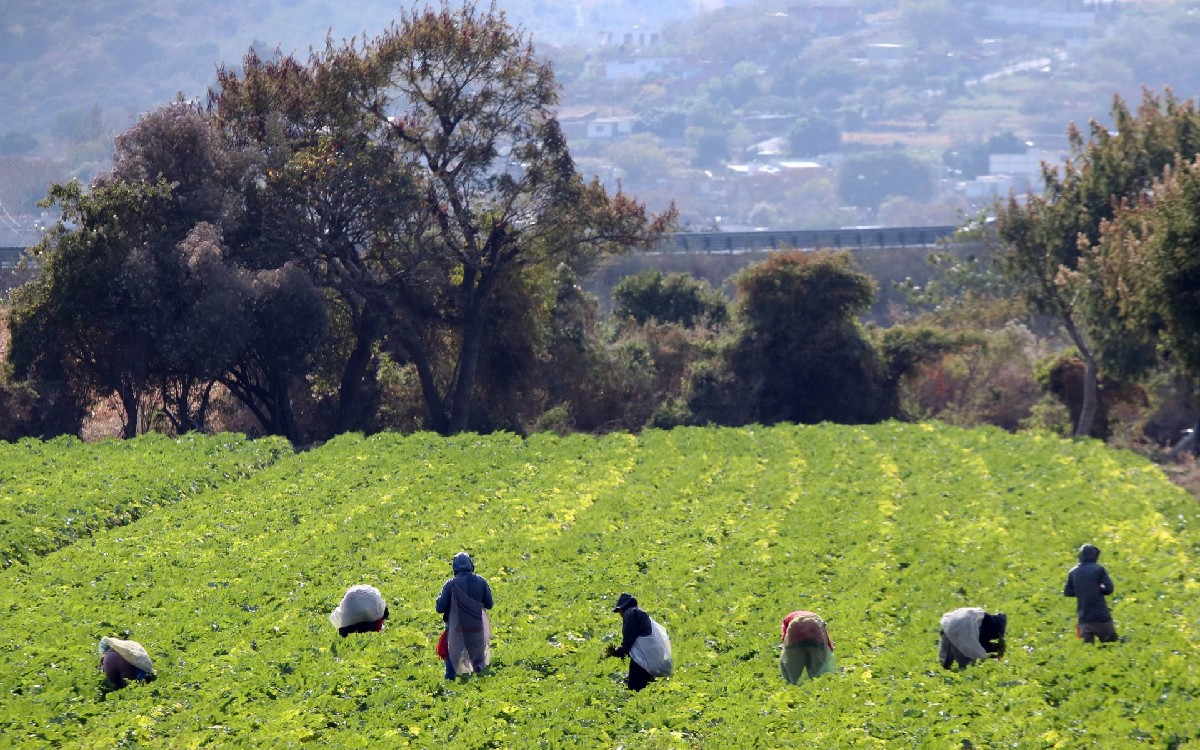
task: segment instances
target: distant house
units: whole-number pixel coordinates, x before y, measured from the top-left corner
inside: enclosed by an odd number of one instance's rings
[[[655,47],[661,44],[661,33],[655,30],[639,27],[634,27],[628,31],[616,33],[608,31],[600,33],[600,47],[619,45],[625,50],[644,49]]]
[[[1006,175],[984,175],[972,180],[958,183],[958,190],[966,197],[974,201],[989,201],[995,198],[1007,196],[1013,186],[1012,178]]]
[[[758,142],[750,146],[745,152],[753,158],[758,157],[776,157],[788,154],[790,146],[788,140],[783,137],[773,137]]]
[[[1044,189],[1041,167],[1043,162],[1054,164],[1060,163],[1065,157],[1065,152],[1031,149],[1025,152],[1005,154],[993,154],[989,156],[989,174],[981,176],[976,179],[959,184],[959,192],[972,199],[986,199],[1005,196],[1011,191],[1019,195],[1032,194],[1040,194]]]
[[[989,157],[989,170],[992,174],[1010,176],[1017,191],[1038,194],[1042,193],[1045,187],[1042,172],[1042,163],[1054,165],[1063,163],[1068,156],[1067,150],[1033,149],[1021,154],[994,154]]]
[[[632,125],[635,120],[633,116],[597,117],[588,123],[587,132],[587,138],[597,140],[612,139],[630,135],[632,131]]]
[[[588,107],[560,107],[556,113],[556,118],[561,129],[568,140],[588,138],[588,124],[598,116],[596,107]]]

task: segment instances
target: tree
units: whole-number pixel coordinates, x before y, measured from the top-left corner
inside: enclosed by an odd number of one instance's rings
[[[806,116],[798,119],[795,125],[787,134],[791,154],[795,156],[813,156],[839,150],[841,143],[841,132],[836,123],[827,118],[819,116]]]
[[[1080,261],[1080,274],[1094,293],[1091,303],[1111,306],[1118,324],[1103,330],[1106,335],[1124,336],[1149,346],[1160,340],[1177,366],[1195,384],[1200,383],[1200,197],[1200,162],[1180,159],[1138,202],[1129,204],[1115,219],[1102,225],[1100,242],[1086,249]]]
[[[917,201],[926,201],[933,197],[935,186],[931,169],[922,162],[901,152],[883,152],[872,154],[863,154],[846,157],[839,170],[838,179],[839,194],[848,205],[876,208],[889,197],[907,197]]]
[[[670,172],[670,156],[660,145],[656,137],[644,133],[635,135],[611,145],[606,152],[623,174],[623,180],[627,180],[631,183],[651,183],[668,177]]]
[[[692,165],[701,168],[717,168],[730,158],[729,136],[727,132],[713,132],[705,131],[698,134],[695,144]]]
[[[156,217],[170,193],[169,186],[102,182],[86,195],[78,182],[52,186],[46,205],[60,205],[62,219],[31,252],[41,261],[42,275],[12,293],[10,362],[18,379],[45,377],[62,378],[72,391],[116,394],[125,410],[124,435],[130,438],[137,433],[140,402],[152,378],[145,311],[136,301],[142,291],[137,273],[126,273],[125,260],[133,248],[141,246],[159,222]]]
[[[265,61],[252,51],[245,56],[241,73],[222,68],[218,72],[219,91],[210,94],[209,113],[229,145],[246,160],[245,176],[238,187],[247,216],[243,233],[230,237],[231,251],[238,262],[255,269],[279,269],[291,262],[306,272],[317,287],[329,290],[331,330],[323,342],[324,356],[338,401],[330,433],[366,429],[377,406],[379,347],[396,314],[395,298],[407,295],[410,307],[435,306],[434,291],[418,299],[418,293],[434,286],[426,277],[446,272],[416,258],[415,247],[426,233],[418,207],[420,197],[405,156],[385,142],[386,124],[366,110],[384,96],[386,73],[366,63],[364,53],[352,45],[336,48],[331,42],[323,52],[313,52],[307,65],[287,56]]]
[[[272,270],[251,270],[234,264],[220,227],[238,228],[243,209],[230,185],[236,161],[198,107],[178,102],[149,113],[117,140],[113,169],[97,180],[86,194],[78,183],[53,186],[50,199],[63,207],[63,219],[36,249],[45,272],[16,294],[12,322],[14,363],[20,373],[64,372],[82,390],[117,394],[125,411],[124,435],[136,435],[145,404],[155,404],[176,433],[204,427],[214,385],[220,382],[258,414],[266,429],[296,438],[287,388],[314,342],[312,322],[323,304],[313,289],[307,296],[307,315],[296,303],[277,313],[288,319],[271,319]],[[276,384],[275,390],[253,392],[240,386],[257,378]]]
[[[497,285],[508,272],[526,267],[584,262],[579,258],[650,242],[670,222],[670,214],[651,220],[642,206],[620,194],[610,199],[598,182],[584,183],[574,165],[552,109],[558,99],[550,64],[537,60],[531,43],[492,4],[484,11],[471,2],[456,10],[445,0],[438,9],[404,13],[398,26],[371,45],[366,58],[385,72],[394,101],[376,100],[369,111],[389,126],[388,139],[411,158],[429,232],[423,243],[424,256],[449,264],[442,315],[456,341],[453,372],[445,390],[436,386],[428,339],[403,326],[395,339],[420,374],[433,428],[458,433],[468,428],[477,368],[486,332],[496,324],[489,308]]]
[[[854,268],[848,252],[792,252],[776,253],[769,259],[746,269],[735,278],[738,294],[733,338],[717,363],[696,370],[689,404],[699,420],[726,423],[822,422],[866,423],[891,417],[885,366],[874,346],[864,337],[854,316],[869,307],[874,293],[872,279]]]
[[[943,165],[954,174],[957,179],[972,179],[988,172],[990,168],[990,156],[994,154],[1015,154],[1028,152],[1029,146],[1010,132],[1006,132],[991,137],[982,143],[962,144],[943,152]]]
[[[1200,117],[1191,102],[1182,103],[1169,93],[1160,98],[1147,90],[1137,112],[1131,112],[1119,97],[1114,99],[1112,113],[1114,132],[1093,120],[1086,136],[1073,126],[1068,130],[1072,153],[1060,172],[1049,164],[1043,167],[1044,195],[1028,197],[1023,204],[1013,196],[997,210],[996,227],[1002,246],[1001,263],[1005,272],[1036,310],[1061,323],[1085,363],[1084,393],[1075,435],[1090,435],[1096,414],[1100,357],[1115,362],[1147,354],[1145,347],[1125,348],[1121,337],[1106,337],[1111,347],[1098,353],[1095,336],[1115,320],[1088,288],[1087,277],[1079,272],[1081,254],[1099,243],[1103,222],[1112,219],[1123,201],[1136,202],[1142,199],[1156,177],[1181,154],[1188,157],[1200,151]],[[1124,369],[1137,369],[1127,361]]]
[[[655,270],[647,270],[633,276],[627,277],[617,284],[612,293],[615,304],[614,315],[619,318],[629,318],[642,326],[652,319],[662,323],[677,323],[685,327],[694,327],[704,320],[717,324],[723,323],[729,318],[725,299],[705,281],[684,273],[665,274]]]
[[[365,395],[380,351],[416,371],[426,405],[428,427],[446,433],[469,429],[484,342],[501,326],[494,304],[498,287],[526,273],[548,279],[544,270],[562,263],[580,267],[600,254],[651,241],[671,220],[671,212],[655,218],[623,194],[609,197],[598,182],[585,183],[575,169],[553,111],[557,92],[549,64],[535,58],[532,47],[494,6],[441,4],[437,9],[403,12],[400,21],[379,37],[313,54],[307,67],[288,57],[267,63],[248,56],[244,75],[223,70],[210,106],[235,143],[259,151],[261,187],[248,188],[267,224],[251,246],[279,258],[291,247],[319,284],[335,292],[354,337],[342,380],[338,429],[361,429],[372,407]]]

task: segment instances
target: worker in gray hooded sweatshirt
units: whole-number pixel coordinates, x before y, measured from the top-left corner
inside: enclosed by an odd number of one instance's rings
[[[456,674],[480,673],[491,661],[490,643],[491,633],[487,610],[493,607],[492,591],[485,578],[474,573],[474,562],[466,552],[460,552],[452,560],[453,576],[445,582],[435,603],[436,612],[442,614],[447,633],[448,656],[445,660],[445,679],[454,679]]]
[[[1097,563],[1101,550],[1089,543],[1084,543],[1079,550],[1079,563],[1069,571],[1063,595],[1077,598],[1077,636],[1083,639],[1085,643],[1093,643],[1096,637],[1102,642],[1114,642],[1118,638],[1105,597],[1113,593],[1114,585],[1105,568]]]

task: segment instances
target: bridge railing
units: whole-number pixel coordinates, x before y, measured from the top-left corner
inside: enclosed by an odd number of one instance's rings
[[[827,248],[844,249],[858,249],[932,246],[952,236],[960,227],[953,225],[938,226],[849,228],[811,230],[712,232],[684,232],[665,235],[654,250],[666,253],[685,252],[728,253],[777,250],[788,248],[806,250]]]
[[[667,253],[729,253],[778,250],[788,248],[807,250],[827,248],[863,250],[873,248],[932,246],[953,235],[959,227],[953,225],[934,226],[818,229],[814,230],[707,232],[682,232],[665,235],[655,247],[655,251]],[[15,267],[26,249],[22,247],[0,247],[0,268]]]

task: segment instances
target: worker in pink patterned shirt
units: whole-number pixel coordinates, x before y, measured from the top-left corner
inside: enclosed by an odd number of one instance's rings
[[[834,645],[828,633],[826,625],[821,617],[811,611],[797,610],[788,614],[781,623],[781,636],[783,647],[780,657],[780,667],[782,675],[788,682],[793,684],[803,681],[805,671],[810,679],[836,670],[836,660],[833,652]]]

